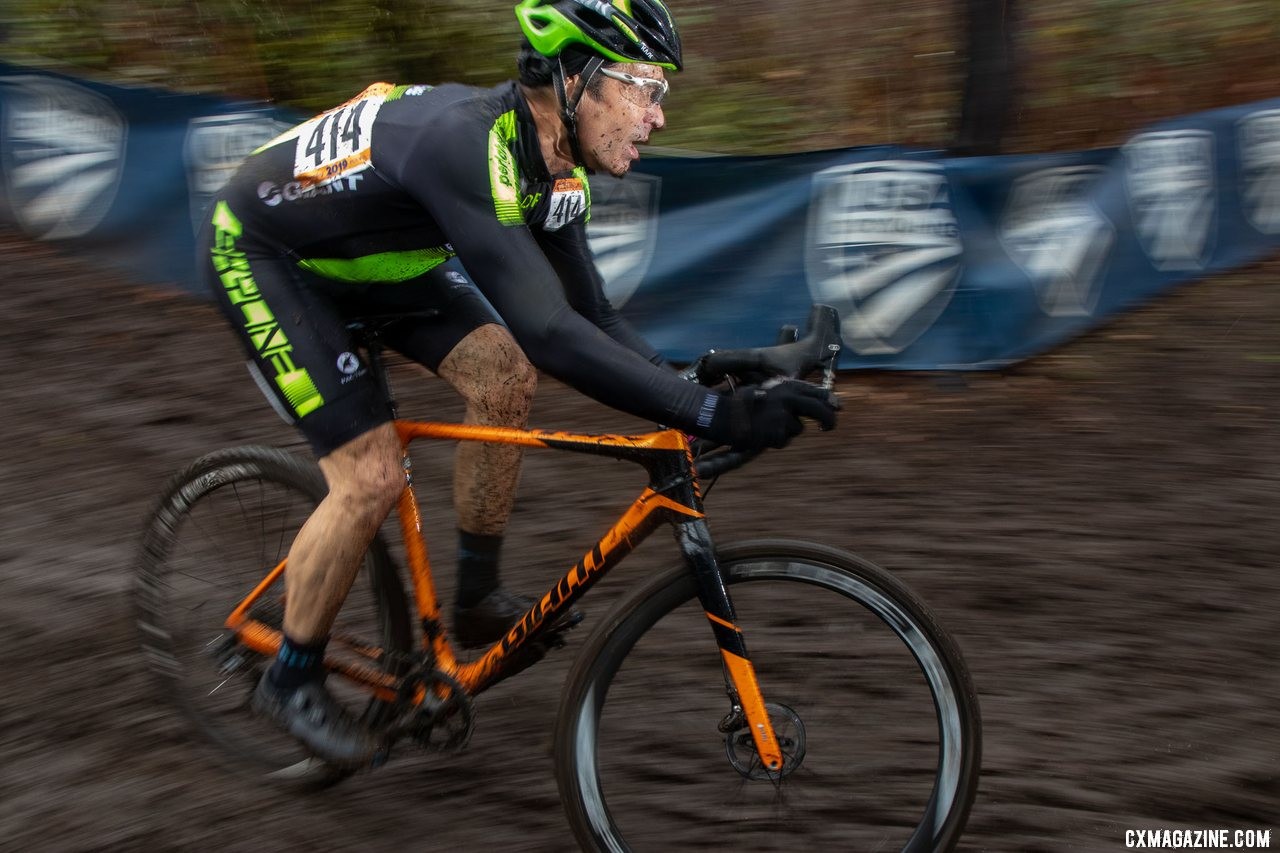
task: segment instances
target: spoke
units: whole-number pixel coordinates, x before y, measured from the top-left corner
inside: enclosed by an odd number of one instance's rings
[[[193,574],[192,572],[183,570],[172,570],[170,574],[187,578],[202,584],[216,588],[230,590],[239,586],[239,584],[228,581],[218,580]]]
[[[209,691],[206,695],[211,696],[218,692],[218,691],[236,676],[233,674],[226,677]]]
[[[280,559],[287,551],[291,543],[286,543],[286,536],[288,532],[287,515],[289,507],[282,514],[282,520],[280,526],[275,555],[277,559],[274,563],[278,563]],[[265,516],[264,519],[264,531],[263,540],[265,543]]]
[[[177,692],[182,709],[196,726],[209,732],[241,761],[265,774],[307,784],[334,781],[339,777],[323,762],[299,761],[300,749],[292,737],[247,711],[253,695],[254,675],[270,664],[268,657],[249,650],[222,627],[226,617],[278,564],[315,504],[303,478],[310,475],[303,466],[274,452],[247,449],[192,468],[185,489],[174,494],[151,528],[159,546],[148,557],[144,604],[148,613],[146,645],[155,651],[151,665]],[[375,636],[377,602],[364,596],[352,599],[342,613],[352,626],[346,638],[356,653],[376,664],[381,660],[374,643],[359,636]],[[357,716],[369,713],[379,720],[385,706],[362,691],[349,690],[343,682],[337,698]],[[281,608],[278,585],[253,605],[249,618],[278,627]]]
[[[199,515],[189,512],[183,515],[187,522],[195,527],[198,534],[203,540],[211,542],[216,542],[216,537],[212,537],[207,533]],[[182,549],[191,555],[191,546],[187,544],[185,537],[182,541]],[[215,493],[211,492],[204,497],[211,503],[216,502]],[[212,517],[216,520],[218,514],[214,513]]]

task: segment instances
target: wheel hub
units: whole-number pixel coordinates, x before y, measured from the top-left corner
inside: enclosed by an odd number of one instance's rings
[[[806,750],[806,736],[804,724],[797,712],[785,704],[768,702],[765,707],[783,756],[782,770],[774,771],[766,768],[760,758],[750,730],[744,717],[736,728],[726,733],[725,744],[727,758],[735,770],[745,778],[753,781],[768,780],[776,783],[789,776],[802,764]]]

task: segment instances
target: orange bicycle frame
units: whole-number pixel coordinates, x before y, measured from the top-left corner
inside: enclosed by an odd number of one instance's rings
[[[395,426],[403,446],[406,481],[397,508],[421,634],[422,650],[438,669],[455,680],[472,697],[524,665],[519,658],[604,575],[664,522],[672,525],[685,560],[696,577],[700,600],[718,646],[726,675],[726,688],[735,710],[743,712],[761,761],[769,771],[781,771],[783,759],[716,557],[703,509],[702,497],[688,441],[680,431],[668,430],[631,436],[582,434],[553,431],[395,420]],[[423,532],[407,449],[410,443],[419,438],[481,442],[561,449],[632,461],[648,469],[650,483],[603,536],[500,640],[473,661],[459,661],[444,628]],[[377,666],[383,650],[344,644],[354,658],[327,654],[326,666],[385,701],[394,701],[401,695],[398,677]],[[243,646],[264,655],[275,655],[281,642],[280,631],[252,617],[251,607],[283,576],[287,562],[281,561],[232,613],[225,623]],[[412,700],[421,702],[424,691],[420,686]]]

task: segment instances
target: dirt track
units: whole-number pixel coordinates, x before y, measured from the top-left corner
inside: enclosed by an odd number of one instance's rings
[[[720,541],[760,534],[799,535],[847,548],[896,571],[930,602],[965,650],[983,704],[985,741],[983,781],[962,849],[1006,851],[1121,850],[1126,828],[1268,828],[1280,849],[1280,402],[1280,263],[1272,262],[1217,281],[1193,285],[1046,357],[1000,375],[845,377],[843,425],[835,435],[809,436],[717,486],[708,503]],[[0,464],[5,509],[0,516],[0,672],[0,848],[13,850],[164,849],[461,850],[561,851],[573,846],[559,808],[548,751],[556,697],[570,656],[558,657],[480,700],[479,726],[470,751],[445,759],[414,755],[324,793],[300,797],[248,784],[215,765],[155,696],[136,648],[127,595],[140,525],[161,484],[181,465],[209,449],[242,442],[297,443],[248,382],[232,339],[209,308],[180,296],[135,289],[0,231],[6,381],[0,395],[7,443]],[[633,481],[605,469],[597,490],[565,500],[547,496],[593,468],[560,469],[557,456],[530,458],[512,533],[510,582],[530,589],[543,585],[571,552],[569,530],[600,530]],[[546,381],[534,412],[537,425],[626,430],[640,426]],[[457,408],[441,388],[404,379],[406,411],[449,417]],[[655,539],[621,570],[618,587],[673,559],[670,543]],[[608,605],[604,589],[586,608],[596,618]]]

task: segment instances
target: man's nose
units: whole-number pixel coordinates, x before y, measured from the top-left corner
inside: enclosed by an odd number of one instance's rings
[[[661,130],[665,125],[665,115],[661,105],[653,105],[647,114],[646,119],[653,130]]]

